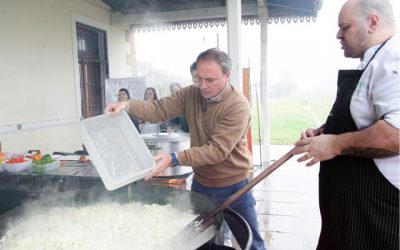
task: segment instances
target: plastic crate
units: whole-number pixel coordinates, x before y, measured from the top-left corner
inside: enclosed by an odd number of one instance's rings
[[[86,119],[82,121],[82,136],[83,142],[91,158],[93,164],[96,168],[105,186],[109,190],[113,190],[143,178],[155,165],[153,157],[131,120],[125,111],[115,114],[106,114]]]

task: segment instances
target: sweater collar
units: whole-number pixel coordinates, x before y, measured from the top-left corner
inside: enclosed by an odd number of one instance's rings
[[[227,98],[232,91],[233,91],[233,87],[227,82],[224,87],[218,95],[209,99],[205,100],[209,103],[220,102]]]

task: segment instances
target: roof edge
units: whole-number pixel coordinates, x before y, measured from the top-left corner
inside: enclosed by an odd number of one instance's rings
[[[224,27],[226,24],[226,19],[219,19],[200,20],[194,21],[181,21],[158,23],[134,24],[130,25],[130,30],[134,32],[150,32],[170,30],[176,30],[195,29],[219,27]],[[307,22],[307,23],[316,21],[316,17],[308,16],[295,16],[293,17],[273,17],[268,19],[268,24],[287,23],[302,23]],[[259,25],[260,21],[258,17],[246,17],[242,19],[242,23],[246,25]]]

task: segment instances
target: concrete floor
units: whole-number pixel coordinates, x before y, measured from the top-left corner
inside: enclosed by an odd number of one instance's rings
[[[319,236],[321,225],[318,200],[318,180],[319,164],[306,168],[304,163],[299,163],[295,160],[301,156],[294,156],[252,189],[257,202],[256,206],[261,234],[264,238],[267,250],[312,250],[316,248]],[[270,148],[270,159],[272,164],[291,149],[292,145],[272,145]],[[253,145],[253,163],[256,164],[260,162],[259,145]],[[186,189],[190,189],[192,175],[187,180],[186,184]],[[255,175],[259,174],[261,170],[259,166],[255,166]],[[236,249],[241,249],[234,240],[232,246]]]
[[[317,245],[321,222],[320,218],[318,202],[318,179],[319,165],[306,168],[304,163],[298,163],[296,160],[299,156],[295,156],[279,168],[269,176],[261,183],[256,186],[253,191],[257,201],[257,209],[261,232],[264,237],[266,244],[268,250],[306,250],[315,249]],[[272,163],[291,149],[292,146],[280,146],[271,146],[271,159]],[[257,151],[257,147],[253,147],[254,162],[257,162]],[[257,170],[254,174],[258,174],[261,170]]]

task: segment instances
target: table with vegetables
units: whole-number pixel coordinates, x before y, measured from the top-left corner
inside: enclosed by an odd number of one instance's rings
[[[0,158],[0,214],[1,214],[21,204],[26,200],[37,197],[43,194],[45,189],[56,190],[76,190],[89,188],[95,186],[100,189],[104,188],[100,178],[96,170],[90,161],[70,160],[61,160],[59,155],[42,154],[38,153],[32,154],[7,154],[1,153],[6,156]]]
[[[5,212],[21,204],[25,201],[43,195],[50,190],[60,191],[73,190],[80,192],[83,190],[93,190],[100,192],[106,190],[102,181],[96,169],[92,164],[89,156],[69,154],[63,156],[56,154],[43,154],[38,152],[31,154],[22,155],[15,154],[0,158],[0,193],[0,215]],[[180,181],[190,177],[192,173],[192,168],[185,166],[181,166],[174,168],[169,168],[159,176],[153,178],[150,182],[156,185],[163,185],[181,188]],[[171,183],[170,180],[176,181],[179,180],[178,184]],[[138,183],[143,182],[141,179]]]

